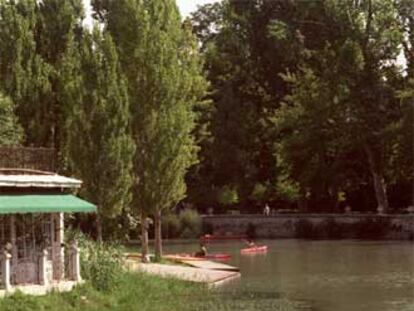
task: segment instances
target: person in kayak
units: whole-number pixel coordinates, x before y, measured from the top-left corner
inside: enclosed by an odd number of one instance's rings
[[[251,248],[256,247],[256,245],[252,239],[248,239],[245,241],[248,247]]]
[[[203,257],[207,256],[208,252],[206,247],[204,243],[200,243],[200,247],[199,251],[198,251],[193,255],[196,257]]]

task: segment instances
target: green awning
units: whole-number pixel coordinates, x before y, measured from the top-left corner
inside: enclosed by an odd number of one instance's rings
[[[62,212],[66,213],[85,212],[96,212],[96,206],[73,195],[67,194],[8,194],[6,195],[0,194],[0,214],[32,213],[51,213]]]

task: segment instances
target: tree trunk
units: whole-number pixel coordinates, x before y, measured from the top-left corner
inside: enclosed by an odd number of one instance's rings
[[[158,209],[155,211],[154,220],[155,240],[155,259],[157,262],[161,260],[162,256],[162,239],[161,220],[161,211],[162,210]]]
[[[386,192],[386,185],[378,164],[378,161],[373,151],[369,145],[365,143],[365,150],[367,154],[369,165],[373,178],[375,193],[379,211],[386,213],[389,209],[389,205]]]
[[[147,214],[143,211],[141,211],[141,216],[140,214],[141,220],[141,248],[142,262],[147,264],[148,260],[148,227]]]
[[[98,214],[97,212],[95,220],[96,224],[96,231],[97,241],[101,243],[103,239],[102,228],[102,222],[101,217],[98,210]]]

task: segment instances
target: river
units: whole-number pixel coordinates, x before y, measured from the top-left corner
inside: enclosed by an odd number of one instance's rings
[[[269,240],[257,241],[257,244],[268,245],[269,249],[266,254],[240,255],[240,248],[244,247],[243,243],[236,241],[212,243],[208,246],[209,252],[226,252],[232,254],[232,259],[227,263],[240,267],[242,275],[241,279],[225,285],[216,294],[234,305],[234,310],[302,310],[327,311],[414,311],[414,246],[413,242],[389,241],[356,241],[352,240],[330,241],[293,240]],[[169,243],[165,247],[165,252],[172,253],[197,251],[197,242]]]

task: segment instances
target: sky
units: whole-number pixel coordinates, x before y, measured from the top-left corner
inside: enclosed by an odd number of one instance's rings
[[[183,18],[187,17],[190,13],[196,10],[198,5],[203,5],[209,3],[213,3],[221,0],[176,0],[176,2],[180,10],[181,15]],[[91,14],[90,4],[90,0],[83,0],[86,10],[87,17]],[[86,22],[88,24],[92,23],[91,22],[90,17],[88,17]]]
[[[178,6],[180,10],[182,16],[185,17],[189,15],[192,12],[196,10],[198,5],[203,5],[209,3],[217,2],[219,0],[176,0]]]

